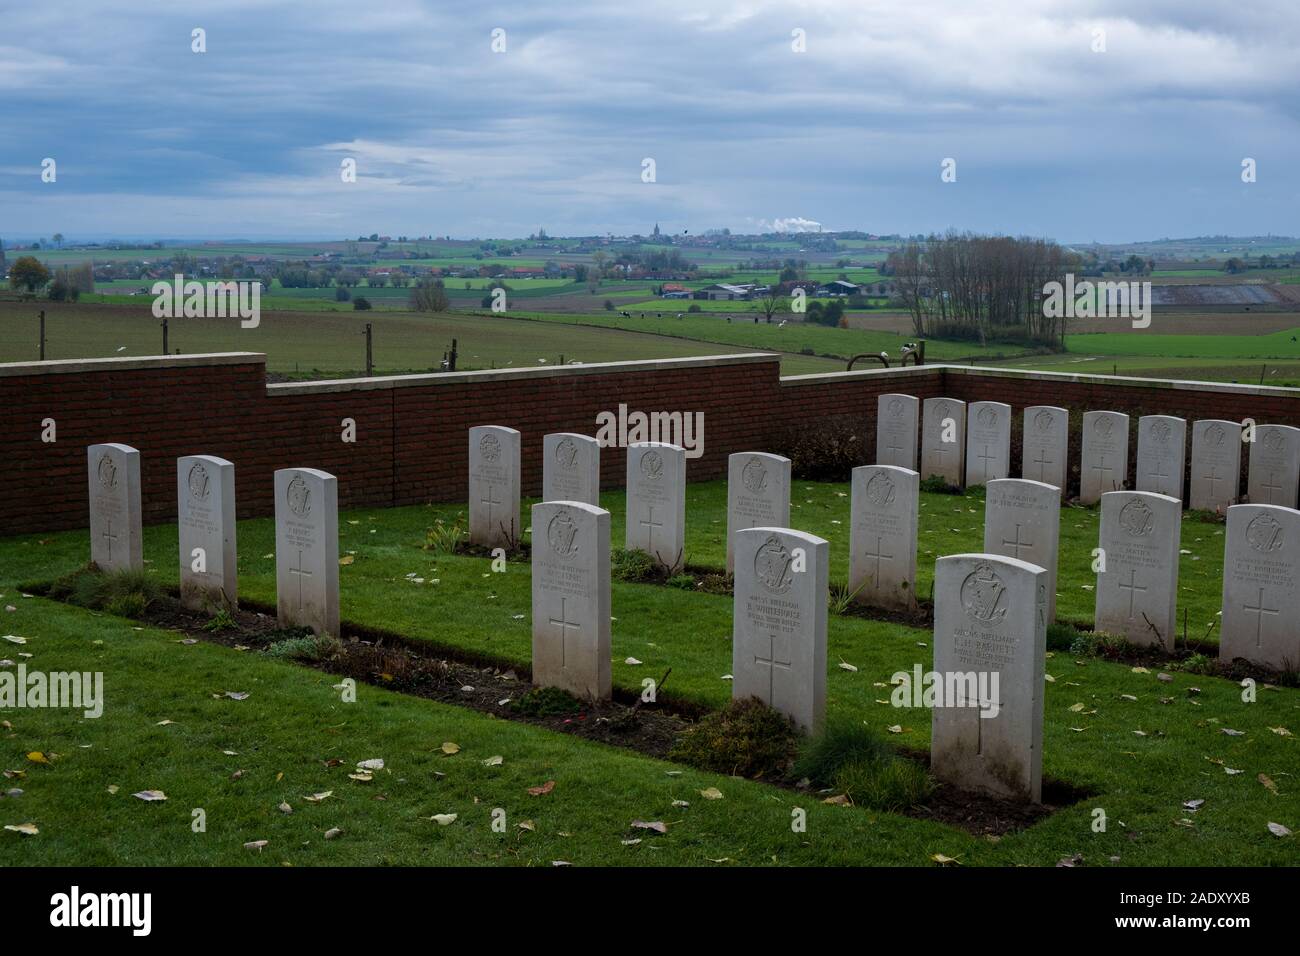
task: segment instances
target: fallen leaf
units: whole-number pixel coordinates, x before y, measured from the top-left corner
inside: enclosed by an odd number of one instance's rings
[[[339,559],[339,565],[344,566],[353,564],[355,560],[355,556],[351,554],[347,554]]]
[[[37,827],[34,823],[25,823],[14,825],[5,825],[4,830],[16,832],[26,836],[31,836],[38,835],[39,831]],[[1270,827],[1275,826],[1270,823]]]
[[[714,787],[710,787],[699,791],[700,795],[707,799],[714,800],[722,799],[723,795],[721,791]]]
[[[268,845],[269,841],[265,840],[257,840],[243,844],[244,849],[255,849],[259,851]]]
[[[1267,825],[1268,830],[1274,835],[1278,837],[1286,837],[1292,835],[1292,831],[1284,825],[1270,821]]]
[[[854,665],[849,663],[841,659],[839,663],[840,668],[847,671],[856,673],[859,669]]]
[[[146,802],[160,802],[168,799],[165,793],[159,790],[144,790],[133,794],[134,797]]]
[[[235,692],[227,691],[224,696],[232,700],[241,701],[246,699],[250,696],[250,692]]]
[[[442,752],[447,755],[453,755],[460,752],[460,746],[453,742],[444,742],[441,747]]]
[[[941,853],[936,853],[931,855],[930,859],[943,866],[952,865],[961,865],[959,859],[947,856]]]
[[[324,837],[327,840],[332,840],[341,835],[343,831],[339,828],[331,828],[325,832]]]
[[[528,788],[527,792],[531,795],[536,796],[545,795],[551,793],[555,787],[555,780],[549,780],[542,785]]]
[[[1276,785],[1269,776],[1261,772],[1258,774],[1257,779],[1264,787],[1274,794],[1278,794],[1278,790]]]
[[[282,802],[278,805],[278,809],[281,813],[288,814],[292,814],[293,810],[291,806],[286,802]]]
[[[363,771],[367,770],[371,771],[384,769],[385,765],[383,758],[371,758],[357,763],[357,769]]]
[[[48,764],[51,762],[44,753],[37,751],[27,753],[27,759],[31,762],[41,764]]]
[[[483,762],[485,766],[499,766],[503,764],[504,756],[496,755],[486,759]]]
[[[667,831],[667,825],[661,821],[652,821],[650,822],[635,820],[631,824],[632,828],[651,830],[664,835]]]
[[[457,814],[435,814],[430,819],[436,822],[441,826],[449,825],[457,819]]]

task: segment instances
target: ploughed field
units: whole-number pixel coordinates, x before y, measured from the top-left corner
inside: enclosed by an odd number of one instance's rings
[[[0,800],[0,825],[37,824],[35,837],[0,829],[0,863],[337,864],[932,865],[935,853],[967,865],[1049,865],[1081,853],[1085,865],[1280,864],[1296,861],[1296,838],[1270,834],[1270,821],[1299,830],[1300,689],[1261,685],[1252,704],[1236,682],[1203,671],[1204,658],[1106,660],[1073,627],[1055,627],[1048,642],[1043,778],[1077,796],[1032,826],[994,839],[926,819],[823,803],[824,795],[709,773],[562,732],[362,684],[355,703],[341,703],[337,676],[226,643],[182,643],[183,634],[22,594],[18,584],[51,581],[85,564],[89,547],[82,531],[0,539],[0,629],[27,643],[0,642],[0,655],[34,668],[104,672],[106,707],[98,720],[65,710],[6,709],[0,716],[0,768],[21,772],[3,783],[23,793]],[[530,580],[526,558],[494,573],[490,559],[425,549],[429,528],[454,523],[464,507],[448,504],[340,513],[342,636],[388,632],[525,675],[530,657]],[[667,584],[614,582],[612,652],[615,689],[626,699],[669,671],[660,705],[690,713],[722,707],[730,696],[732,602],[712,573],[725,563],[725,482],[687,485],[686,575]],[[860,721],[908,751],[926,752],[931,712],[890,706],[892,674],[932,663],[930,630],[867,612],[829,615],[827,713]],[[1194,644],[1213,659],[1224,526],[1183,517],[1179,597]],[[984,503],[979,495],[921,494],[918,595],[928,599],[936,556],[981,550]],[[1086,627],[1092,616],[1091,563],[1099,519],[1095,509],[1065,508],[1062,514],[1058,616]],[[794,481],[791,524],[831,541],[833,587],[847,576],[848,485]],[[265,607],[275,601],[272,519],[239,523],[240,594],[247,605]],[[162,524],[143,530],[147,573],[168,586],[177,584],[176,527]],[[623,493],[604,493],[615,549],[623,543]],[[353,779],[358,762],[383,758],[370,781]],[[792,809],[808,810],[806,833],[791,830]],[[132,793],[164,790],[167,801],[146,804]],[[504,833],[491,828],[493,809],[505,810]],[[667,832],[632,827],[633,821],[662,821]],[[203,809],[207,830],[193,832],[194,809]],[[1109,820],[1105,832],[1093,832],[1096,809]]]

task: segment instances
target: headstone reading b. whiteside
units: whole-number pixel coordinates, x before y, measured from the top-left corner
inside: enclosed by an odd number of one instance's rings
[[[964,477],[964,460],[966,417],[966,404],[959,400],[948,398],[933,398],[924,400],[923,407],[921,462],[920,474],[923,480],[938,475],[949,485],[960,487]]]
[[[1097,631],[1117,635],[1143,646],[1163,646],[1168,652],[1173,650],[1181,525],[1181,500],[1149,492],[1109,492],[1102,496],[1099,541],[1101,567],[1096,582],[1094,627]]]
[[[194,455],[177,458],[177,482],[180,594],[182,603],[189,608],[202,611],[217,608],[234,609],[238,604],[234,464],[216,456]]]
[[[611,653],[610,512],[582,502],[548,501],[532,506],[532,680],[536,686],[556,686],[583,699],[604,700],[611,696]]]
[[[1032,406],[1025,409],[1023,417],[1022,440],[1022,474],[1024,478],[1053,485],[1065,492],[1068,470],[1068,440],[1069,412],[1064,408],[1049,406]]]
[[[337,479],[331,474],[312,468],[288,468],[274,472],[277,600],[278,621],[284,627],[309,627],[316,633],[339,637],[339,565],[337,497]]]
[[[1009,473],[1010,451],[1011,407],[1001,402],[981,401],[973,403],[967,408],[966,486],[983,485],[989,481],[1007,477]]]
[[[736,531],[733,627],[733,699],[755,697],[791,718],[803,731],[814,732],[824,720],[826,685],[826,641],[828,606],[828,542],[815,536],[784,528],[753,528]]]
[[[142,522],[140,456],[135,448],[123,444],[105,443],[87,447],[91,559],[102,571],[138,570],[143,568],[141,528]]]
[[[1080,464],[1080,501],[1084,504],[1096,503],[1104,493],[1121,489],[1126,481],[1128,462],[1129,417],[1125,414],[1107,411],[1092,411],[1084,414],[1082,424],[1082,448]]]
[[[727,560],[727,573],[734,571],[734,532],[744,528],[760,526],[785,527],[790,523],[790,497],[791,461],[781,456],[758,452],[745,452],[730,455],[728,461]]]
[[[881,465],[855,467],[851,474],[849,591],[858,604],[910,611],[916,605],[916,559],[918,532],[919,473],[904,468]]]
[[[1198,420],[1193,425],[1189,507],[1194,510],[1224,512],[1238,501],[1240,488],[1241,440],[1241,424],[1228,420]]]

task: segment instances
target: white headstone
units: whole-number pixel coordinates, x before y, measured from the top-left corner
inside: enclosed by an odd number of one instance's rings
[[[123,444],[108,443],[88,446],[87,450],[91,549],[91,561],[104,571],[143,569],[141,528],[142,522],[140,458],[137,449]]]
[[[935,475],[942,477],[950,486],[961,486],[964,476],[964,460],[966,417],[966,404],[962,401],[949,398],[932,398],[924,400],[923,407],[921,465],[920,473],[923,480]]]
[[[1024,409],[1022,436],[1022,474],[1024,478],[1053,485],[1065,492],[1068,471],[1068,444],[1069,414],[1067,409],[1053,406],[1032,406]]]
[[[685,450],[681,447],[659,441],[630,444],[627,450],[625,548],[647,552],[661,565],[675,572],[684,565],[685,485]]]
[[[611,641],[610,512],[582,502],[548,501],[532,506],[532,681],[539,686],[556,686],[584,699],[602,700],[611,697]]]
[[[312,468],[291,468],[274,471],[275,504],[277,607],[279,624],[288,627],[309,627],[316,633],[339,637],[339,570],[337,480],[333,475]]]
[[[488,425],[469,428],[469,543],[486,547],[512,547],[519,542],[522,529],[519,522],[520,506],[520,433],[512,428]]]
[[[984,552],[1019,559],[1047,570],[1047,622],[1055,621],[1057,576],[1058,568],[1061,491],[1057,485],[1025,479],[1003,479],[989,482],[986,488]]]
[[[1240,485],[1241,443],[1241,424],[1226,420],[1200,420],[1193,423],[1192,449],[1189,508],[1196,510],[1225,512],[1238,502]]]
[[[781,456],[759,452],[730,454],[728,461],[727,566],[728,574],[734,570],[734,533],[744,528],[764,526],[771,527],[787,527],[790,523],[791,460]]]
[[[877,404],[876,463],[915,470],[917,466],[918,425],[920,412],[920,402],[916,397],[904,394],[892,393],[879,396]]]
[[[966,485],[983,485],[989,481],[1008,477],[1009,472],[1010,455],[1011,407],[1001,402],[982,401],[973,403],[968,407],[966,465]]]
[[[1084,414],[1082,425],[1082,445],[1080,467],[1080,501],[1086,505],[1100,501],[1102,494],[1121,489],[1127,477],[1129,417],[1125,414],[1107,411],[1093,411]]]
[[[234,609],[238,603],[234,464],[222,458],[205,455],[195,455],[177,458],[177,484],[180,587],[181,602],[186,606],[199,611],[215,608]]]
[[[1094,626],[1097,631],[1117,635],[1143,646],[1163,646],[1172,652],[1176,626],[1176,609],[1181,523],[1181,500],[1149,492],[1121,491],[1102,495],[1099,542],[1105,567],[1097,576]]]
[[[851,479],[850,561],[848,587],[856,602],[872,606],[908,610],[916,606],[916,558],[918,534],[919,473],[901,467],[874,465],[853,468]]]
[[[1250,444],[1247,493],[1251,503],[1279,505],[1293,509],[1297,502],[1297,485],[1300,480],[1300,428],[1281,425],[1258,425],[1255,429],[1255,440]]]
[[[1280,506],[1248,504],[1228,508],[1224,566],[1220,656],[1224,662],[1239,658],[1280,670],[1300,670],[1300,578],[1297,573],[1300,562],[1300,511]]]
[[[593,437],[571,433],[554,433],[543,436],[543,501],[578,501],[599,507],[600,463],[600,443]]]
[[[1139,417],[1138,436],[1136,489],[1142,491],[1149,491],[1170,496],[1182,500],[1186,449],[1186,419],[1158,414]]]
[[[791,718],[801,729],[812,732],[822,724],[825,709],[829,544],[824,539],[798,531],[779,528],[752,528],[736,531],[733,630],[733,699],[755,697]]]
[[[932,713],[931,770],[937,778],[961,788],[1025,802],[1040,802],[1046,621],[1047,572],[1036,565],[1010,558],[983,554],[962,554],[938,558],[935,568],[934,670],[945,682],[944,706],[935,706]]]

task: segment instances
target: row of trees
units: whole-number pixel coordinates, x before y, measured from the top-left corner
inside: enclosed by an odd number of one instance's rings
[[[44,289],[52,301],[76,301],[80,293],[94,293],[94,278],[92,266],[88,262],[73,266],[64,266],[53,272],[34,256],[23,256],[16,260],[10,268],[10,284],[13,289],[33,295]]]
[[[1045,283],[1055,281],[1064,283],[1066,274],[1080,269],[1080,258],[1049,240],[950,232],[942,236],[933,235],[922,241],[909,241],[904,248],[890,254],[881,272],[894,276],[900,300],[911,315],[916,335],[968,338],[984,344],[990,337],[1026,339],[1055,347],[1064,343],[1065,319],[1045,316],[1041,303]]]

